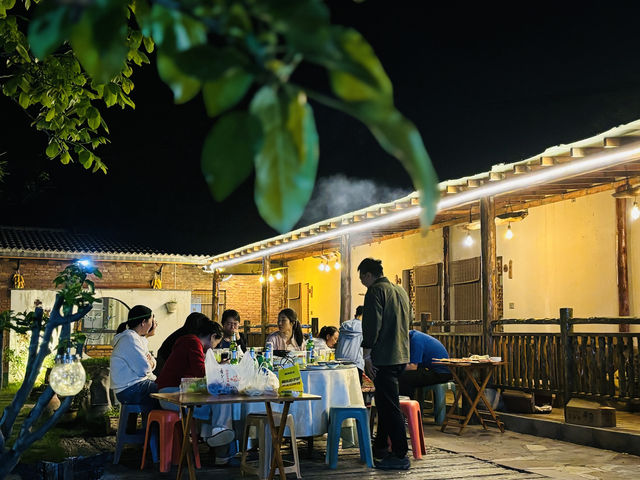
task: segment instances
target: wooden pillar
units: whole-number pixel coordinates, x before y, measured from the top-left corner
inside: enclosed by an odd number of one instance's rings
[[[451,321],[450,293],[450,227],[446,225],[443,229],[443,321]]]
[[[218,313],[219,295],[219,287],[220,273],[218,269],[216,269],[213,274],[212,285],[212,319],[215,323],[220,321]]]
[[[282,271],[283,279],[282,277],[283,290],[282,297],[283,295],[281,306],[282,304],[282,309],[287,308],[289,307],[288,300],[289,300],[288,289],[288,268],[284,268]]]
[[[493,197],[483,197],[480,201],[481,243],[482,283],[482,305],[484,346],[486,354],[491,351],[490,322],[496,319],[496,297],[497,284],[496,261],[496,239],[495,216],[495,205]]]
[[[627,251],[627,200],[624,198],[616,198],[616,227],[617,249],[617,276],[619,316],[630,316],[628,274]],[[629,332],[629,324],[619,324],[619,332]]]
[[[341,250],[340,248],[341,258],[340,287],[340,300],[341,304],[340,317],[340,324],[351,319],[353,315],[351,301],[351,247],[349,234],[341,236]]]
[[[265,256],[262,260],[262,275],[264,279],[264,282],[262,282],[262,290],[261,313],[261,323],[264,325],[268,324],[269,307],[270,289],[270,284],[269,280],[270,272],[270,256]]]

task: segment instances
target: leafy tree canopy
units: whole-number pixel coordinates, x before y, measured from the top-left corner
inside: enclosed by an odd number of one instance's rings
[[[280,232],[288,231],[301,216],[313,190],[319,157],[318,137],[309,98],[359,119],[368,127],[383,149],[400,161],[421,193],[422,225],[429,225],[434,217],[438,196],[436,175],[417,128],[394,107],[392,83],[368,42],[354,29],[331,24],[327,7],[321,0],[40,0],[34,8],[32,1],[0,0],[0,51],[6,62],[7,73],[0,77],[3,94],[18,102],[32,121],[32,126],[48,136],[47,156],[66,164],[76,161],[94,172],[107,172],[107,167],[95,152],[108,141],[109,130],[100,113],[106,107],[136,108],[131,96],[133,68],[149,62],[148,54],[156,50],[156,65],[160,79],[171,88],[176,104],[192,101],[199,93],[213,124],[203,143],[201,169],[215,200],[222,201],[255,170],[255,201],[263,220]],[[320,93],[292,80],[292,75],[303,61],[326,70],[331,94]]]

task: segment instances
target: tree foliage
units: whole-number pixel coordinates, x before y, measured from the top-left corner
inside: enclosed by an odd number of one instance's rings
[[[159,0],[42,0],[28,22],[12,14],[16,0],[0,0],[0,37],[10,74],[3,79],[2,91],[17,102],[30,114],[34,126],[50,135],[46,154],[65,163],[77,160],[88,169],[107,171],[94,151],[107,140],[108,129],[99,110],[115,105],[133,107],[131,74],[134,66],[150,62],[146,54],[157,48],[156,65],[160,79],[172,90],[175,103],[189,102],[200,94],[213,125],[203,143],[201,163],[205,178],[216,201],[223,200],[255,170],[255,201],[264,220],[275,229],[285,232],[296,223],[310,197],[315,182],[319,152],[313,111],[308,98],[356,117],[368,127],[383,149],[398,159],[410,175],[421,196],[423,225],[429,225],[435,213],[437,198],[437,178],[417,128],[394,107],[392,83],[368,42],[356,30],[331,24],[327,7],[321,0]],[[326,70],[330,93],[316,92],[291,80],[293,74],[303,61]]]

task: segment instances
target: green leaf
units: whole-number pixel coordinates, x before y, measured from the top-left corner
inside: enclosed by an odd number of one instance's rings
[[[265,86],[255,96],[251,104],[251,112],[261,120],[264,137],[263,147],[255,159],[256,179],[254,198],[262,218],[271,226],[281,232],[289,231],[301,216],[313,190],[319,157],[318,138],[312,110],[303,93],[298,91],[284,92],[277,93],[272,86]]]
[[[104,7],[100,1],[88,8],[84,13],[78,24],[73,27],[71,34],[71,43],[75,54],[84,68],[94,80],[100,83],[106,83],[118,75],[123,68],[129,51],[127,44],[127,33],[126,0],[109,0]]]
[[[101,117],[99,111],[94,107],[92,106],[87,109],[86,116],[89,127],[95,130],[100,126]]]
[[[186,75],[178,69],[172,58],[159,52],[157,56],[157,65],[160,78],[170,87],[174,95],[174,101],[178,104],[185,103],[190,100],[198,94],[201,85],[200,81],[192,77]]]
[[[252,83],[253,79],[252,75],[240,69],[230,69],[218,80],[205,83],[203,87],[203,99],[206,107],[207,113],[210,117],[214,117],[227,110],[235,106],[245,95]]]
[[[47,147],[45,152],[48,157],[51,158],[55,158],[58,154],[60,152],[60,148],[57,142],[53,141]]]
[[[144,37],[150,37],[165,53],[169,53],[187,50],[192,47],[207,43],[207,30],[204,24],[177,10],[168,9],[157,4],[153,4],[149,18],[142,26],[142,33]]]
[[[21,57],[28,63],[31,63],[31,57],[30,57],[28,52],[24,46],[19,44],[16,46],[16,50]]]
[[[155,45],[153,39],[152,39],[148,37],[143,37],[143,41],[145,48],[145,49],[148,53],[152,53]]]
[[[355,102],[371,100],[375,100],[387,105],[393,105],[393,92],[392,85],[381,64],[373,50],[360,33],[352,29],[336,28],[334,31],[336,42],[344,54],[344,61],[350,61],[364,69],[376,83],[366,82],[348,71],[333,69],[329,71],[332,89],[338,97],[350,102]],[[355,70],[350,67],[350,71]]]
[[[27,109],[29,107],[30,103],[30,96],[29,94],[25,92],[21,92],[18,99],[18,102],[23,109]]]
[[[60,162],[65,165],[66,165],[71,162],[71,157],[68,151],[64,151],[61,155],[60,158]]]
[[[251,114],[244,112],[232,112],[221,117],[211,129],[204,143],[201,160],[201,166],[206,181],[213,196],[216,201],[222,201],[251,174],[255,157],[262,147],[262,128],[259,120]],[[242,141],[238,141],[241,137]]]
[[[85,169],[89,169],[91,166],[93,162],[93,155],[88,150],[84,149],[83,149],[78,153],[78,158],[79,162],[83,165]]]
[[[173,57],[178,68],[184,73],[190,76],[195,77],[203,81],[213,81],[217,80],[226,72],[232,68],[239,68],[248,67],[250,63],[248,57],[236,49],[231,47],[216,47],[209,45],[199,45],[182,52],[176,53]]]
[[[62,4],[55,2],[46,1],[38,5],[33,20],[29,23],[28,32],[28,38],[31,49],[33,53],[37,58],[42,59],[57,49],[64,41],[68,39],[73,25],[78,16],[82,11],[82,7]]]

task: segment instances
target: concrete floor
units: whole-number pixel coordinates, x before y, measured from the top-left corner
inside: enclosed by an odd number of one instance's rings
[[[578,445],[560,441],[507,431],[503,434],[496,430],[484,431],[481,426],[468,426],[461,436],[451,433],[441,433],[439,427],[425,423],[425,436],[427,445],[453,452],[463,454],[508,467],[520,469],[559,479],[602,479],[611,480],[640,478],[640,457],[628,454]]]

